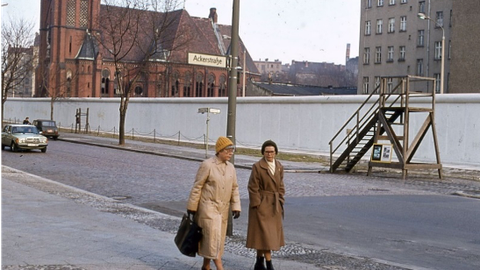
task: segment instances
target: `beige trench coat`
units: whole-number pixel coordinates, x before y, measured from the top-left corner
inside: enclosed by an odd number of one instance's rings
[[[267,161],[263,158],[253,165],[248,185],[249,199],[249,208],[246,247],[261,250],[279,250],[281,246],[285,246],[283,227],[283,210],[285,190],[283,179],[284,173],[283,167],[279,161],[275,160],[275,173],[273,176],[268,167]]]
[[[198,170],[194,184],[190,193],[187,209],[197,212],[194,219],[202,229],[203,236],[200,242],[198,254],[204,258],[215,259],[221,258],[223,254],[225,240],[227,228],[229,209],[231,204],[232,211],[241,211],[241,206],[237,180],[235,168],[231,162],[222,162],[216,157],[212,157],[202,162]]]

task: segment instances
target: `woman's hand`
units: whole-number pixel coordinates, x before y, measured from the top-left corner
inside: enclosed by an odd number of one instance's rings
[[[232,211],[233,218],[236,219],[240,217],[240,211]]]

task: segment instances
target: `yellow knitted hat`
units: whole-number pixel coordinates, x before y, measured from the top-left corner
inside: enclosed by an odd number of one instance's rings
[[[228,146],[233,145],[232,141],[226,137],[220,136],[217,140],[215,148],[217,154],[218,153],[224,149]]]

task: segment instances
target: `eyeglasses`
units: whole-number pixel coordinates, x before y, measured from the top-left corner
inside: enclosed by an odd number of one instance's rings
[[[226,148],[222,151],[225,151],[227,153],[234,153],[235,152],[235,148]]]
[[[274,151],[264,151],[265,154],[273,154],[276,152]]]

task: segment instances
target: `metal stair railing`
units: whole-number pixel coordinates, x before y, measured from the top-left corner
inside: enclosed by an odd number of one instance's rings
[[[334,172],[346,159],[347,163],[354,162],[353,167],[358,161],[369,149],[365,149],[373,138],[373,135],[358,151],[353,151],[359,147],[356,147],[372,128],[374,129],[377,116],[381,107],[385,107],[386,104],[390,104],[386,107],[393,107],[400,99],[401,105],[399,106],[403,107],[405,103],[403,96],[405,92],[405,79],[401,77],[402,78],[396,86],[391,91],[388,95],[385,95],[386,91],[386,81],[377,86],[357,110],[344,124],[329,142],[330,148],[330,171]],[[378,94],[377,98],[361,117],[360,114],[367,104],[377,92]],[[347,145],[343,153],[339,155],[337,153],[342,145]],[[336,144],[334,144],[342,133],[347,135]],[[354,159],[350,161],[350,154],[355,153]],[[384,77],[383,80],[390,78],[400,78],[398,77]],[[334,162],[334,156],[338,155],[338,159]],[[390,97],[395,97],[393,101],[389,101]],[[357,155],[363,151],[360,157]],[[349,129],[352,125],[353,122],[353,127]]]

